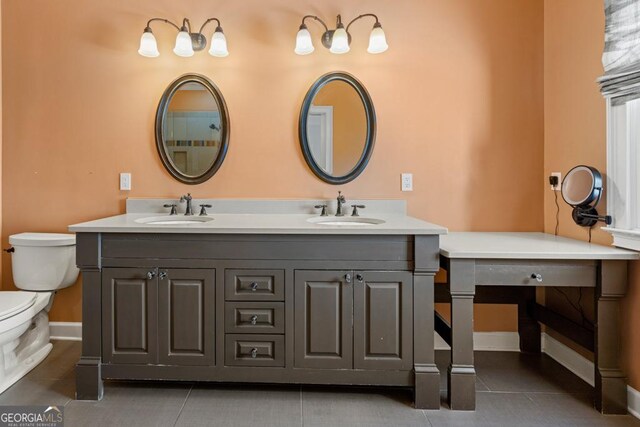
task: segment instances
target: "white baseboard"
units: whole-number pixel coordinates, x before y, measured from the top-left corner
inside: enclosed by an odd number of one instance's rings
[[[630,386],[627,386],[628,412],[636,418],[640,419],[640,392],[636,390]]]
[[[542,333],[542,351],[592,386],[595,384],[594,371],[594,364],[592,362],[575,351],[546,333]]]
[[[61,340],[82,341],[82,322],[49,322],[50,332],[50,339]]]
[[[519,351],[519,336],[517,332],[474,332],[474,350],[479,351]],[[450,347],[436,332],[435,337],[435,350],[449,350]]]

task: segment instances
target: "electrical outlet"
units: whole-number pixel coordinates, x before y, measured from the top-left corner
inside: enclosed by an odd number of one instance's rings
[[[120,190],[126,191],[130,191],[132,186],[131,183],[131,173],[120,173]]]
[[[549,181],[551,190],[558,191],[562,190],[561,189],[561,181],[562,183],[561,175],[563,175],[559,172],[553,172],[549,177]],[[555,183],[551,181],[555,178],[556,179]]]
[[[401,178],[401,190],[404,192],[409,191],[413,191],[413,175],[410,173],[402,173]]]

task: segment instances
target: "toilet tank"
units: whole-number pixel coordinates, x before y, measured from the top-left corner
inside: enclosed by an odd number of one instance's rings
[[[75,250],[76,246],[75,235],[71,234],[39,233],[21,233],[9,236],[9,242],[14,250],[11,255],[12,263],[13,280],[16,287],[20,289],[32,291],[53,291],[71,286],[77,279],[79,271],[75,264]]]

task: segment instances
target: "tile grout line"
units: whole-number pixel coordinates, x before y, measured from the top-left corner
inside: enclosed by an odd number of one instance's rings
[[[433,425],[430,420],[426,413],[426,410],[422,409],[421,410],[421,411],[429,426],[433,427]]]
[[[301,384],[300,387],[300,407],[301,423],[301,427],[304,427],[304,420],[303,401],[303,388]]]
[[[190,395],[192,390],[193,390],[194,384],[192,384],[188,392],[178,413],[175,421],[173,425],[173,427],[175,427],[183,410],[186,405],[188,399]]]

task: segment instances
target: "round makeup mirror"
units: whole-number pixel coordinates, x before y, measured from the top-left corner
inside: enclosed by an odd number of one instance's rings
[[[363,172],[371,156],[374,147],[376,128],[376,117],[372,101],[364,86],[352,75],[342,72],[333,72],[324,75],[317,80],[309,90],[302,105],[299,122],[299,137],[302,151],[306,162],[315,175],[329,184],[343,184],[351,181]]]
[[[229,116],[224,99],[215,84],[205,77],[197,74],[189,74],[180,77],[170,84],[161,98],[156,115],[156,143],[158,152],[167,171],[176,179],[187,184],[198,184],[207,180],[216,173],[224,160],[228,148],[229,132]]]
[[[602,176],[598,170],[590,166],[580,165],[571,169],[565,176],[562,182],[561,191],[562,196],[566,203],[573,207],[572,217],[576,224],[583,226],[590,227],[594,226],[598,221],[602,221],[609,225],[612,220],[609,215],[604,216],[598,215],[596,208],[602,196],[603,188],[603,183]]]

